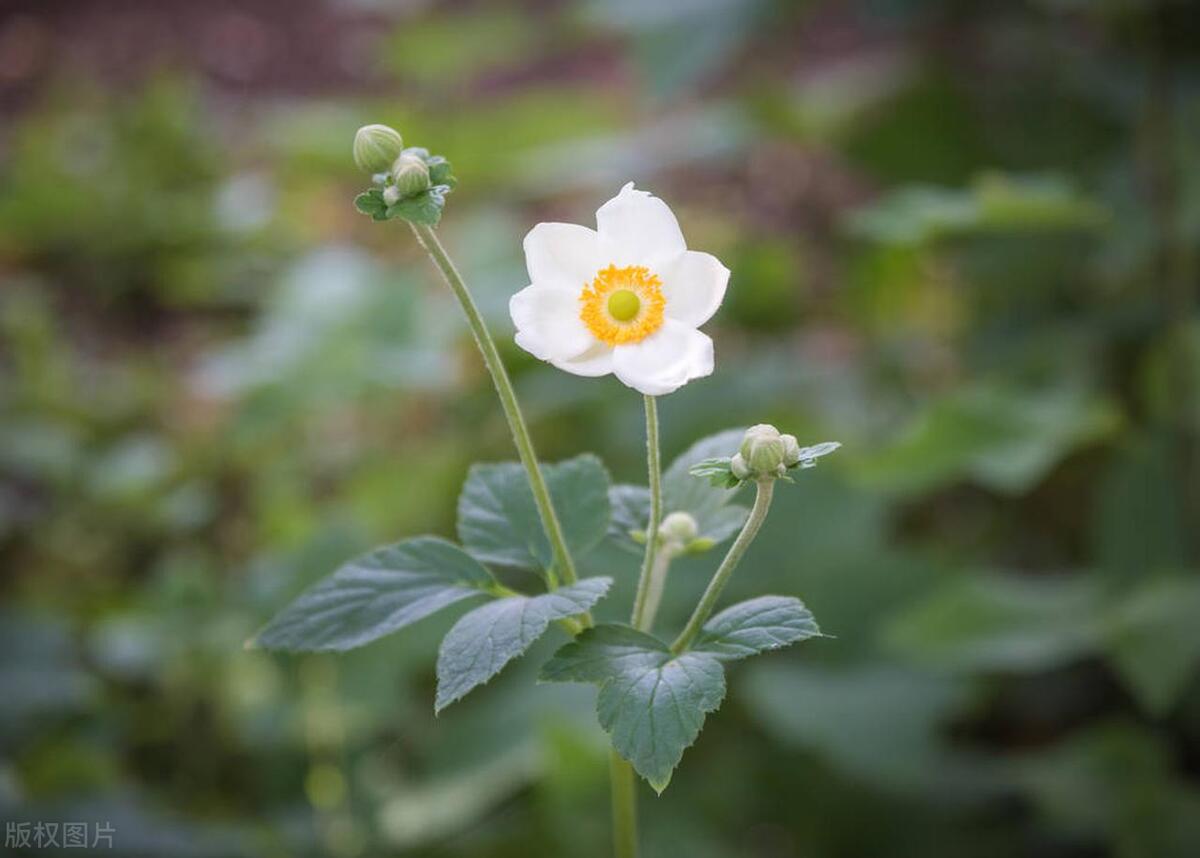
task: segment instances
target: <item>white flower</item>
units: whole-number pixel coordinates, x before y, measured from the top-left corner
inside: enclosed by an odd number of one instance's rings
[[[666,203],[630,183],[597,211],[597,230],[573,224],[540,223],[523,240],[531,284],[512,297],[509,310],[517,330],[516,341],[523,349],[563,370],[582,376],[614,374],[625,384],[649,396],[670,393],[691,380],[709,375],[713,369],[713,342],[698,330],[721,306],[730,271],[710,254],[688,250],[676,219]]]

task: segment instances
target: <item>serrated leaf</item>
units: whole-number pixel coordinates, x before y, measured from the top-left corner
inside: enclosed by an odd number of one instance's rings
[[[458,503],[458,532],[463,545],[482,562],[527,569],[545,569],[551,566],[552,553],[541,523],[524,468],[516,462],[472,465]],[[608,528],[610,515],[608,474],[600,460],[590,453],[542,468],[569,549],[577,558],[595,546],[604,536]]]
[[[731,457],[706,458],[689,467],[689,473],[694,477],[707,480],[712,487],[728,489],[736,487],[740,481],[732,472],[731,465]]]
[[[841,447],[840,442],[822,442],[815,445],[800,448],[798,462],[790,467],[806,469],[816,466],[816,460],[835,451]]]
[[[439,712],[500,672],[510,661],[524,653],[548,628],[551,622],[586,612],[606,594],[612,583],[611,578],[589,578],[551,592],[535,596],[516,596],[499,599],[475,609],[463,616],[451,629],[442,642],[437,665],[438,683],[434,712]]]
[[[351,561],[303,593],[260,632],[255,642],[264,648],[291,651],[342,651],[361,646],[413,623],[463,599],[478,595],[496,583],[489,571],[458,546],[437,537],[420,537],[376,550]]]
[[[387,208],[382,196],[382,192],[378,188],[373,188],[356,196],[354,202],[355,206],[361,213],[375,217],[384,214]]]
[[[708,713],[717,710],[725,694],[724,671],[719,661],[708,653],[694,652],[673,655],[666,644],[649,635],[624,625],[604,624],[585,631],[574,641],[561,648],[541,670],[543,681],[593,683],[598,685],[597,712],[601,726],[608,732],[616,749],[660,794],[665,789],[686,748],[696,740]]]
[[[707,652],[720,659],[736,660],[789,645],[821,634],[812,614],[799,599],[793,597],[763,596],[739,603],[718,613],[705,624],[692,650]]]
[[[425,159],[429,170],[430,181],[433,186],[443,185],[452,190],[457,185],[457,180],[448,161],[443,156],[432,156]]]
[[[650,499],[648,487],[621,484],[612,486],[609,491],[611,514],[608,536],[614,543],[632,553],[639,555],[644,551],[644,533],[648,525],[650,514]],[[643,542],[636,541],[632,533],[643,533]]]

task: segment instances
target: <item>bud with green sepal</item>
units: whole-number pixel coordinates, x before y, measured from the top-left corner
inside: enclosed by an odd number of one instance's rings
[[[457,184],[449,163],[444,157],[429,154],[429,150],[419,147],[402,148],[400,135],[386,126],[371,125],[360,129],[355,139],[355,159],[359,166],[373,174],[375,186],[355,197],[355,204],[359,211],[378,221],[400,218],[415,225],[436,226],[440,219],[446,196]],[[391,156],[384,162],[383,154]]]
[[[380,124],[374,124],[360,127],[355,135],[353,147],[353,156],[358,169],[370,174],[386,173],[403,150],[403,141],[401,135],[393,128]]]
[[[780,478],[790,479],[787,471],[797,468],[815,467],[816,459],[840,448],[839,442],[826,442],[808,447],[801,447],[794,435],[780,433],[775,427],[768,424],[757,424],[746,431],[738,452],[730,457],[710,458],[696,463],[690,470],[690,474],[708,479],[715,487],[734,488],[746,481]]]
[[[391,187],[397,190],[399,199],[407,198],[427,190],[431,184],[429,167],[424,159],[413,151],[404,151],[395,161],[391,169]]]
[[[658,531],[660,549],[665,557],[672,558],[684,555],[703,553],[716,545],[716,540],[701,535],[699,524],[694,516],[687,512],[677,511],[668,514],[663,518]]]

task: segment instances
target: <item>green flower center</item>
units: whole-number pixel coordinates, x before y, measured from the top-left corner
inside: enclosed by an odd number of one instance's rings
[[[610,316],[614,319],[621,322],[628,322],[635,318],[640,310],[641,301],[634,291],[627,289],[617,289],[609,296],[607,306]]]

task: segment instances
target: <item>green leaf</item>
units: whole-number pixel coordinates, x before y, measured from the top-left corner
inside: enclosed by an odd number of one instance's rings
[[[1099,649],[1101,635],[1102,593],[1095,577],[1035,577],[1012,575],[990,575],[950,580],[923,601],[899,615],[885,631],[885,642],[903,655],[936,667],[963,670],[1039,671],[1061,666]]]
[[[889,446],[860,464],[860,474],[880,488],[913,494],[930,491],[966,478],[1006,494],[1019,495],[1028,491],[1071,451],[1111,435],[1118,425],[1118,414],[1110,401],[1096,397],[1083,388],[1065,384],[1030,390],[1003,382],[984,381],[943,397],[921,414]]]
[[[965,684],[947,676],[873,664],[824,668],[795,664],[782,659],[759,662],[748,667],[741,685],[741,700],[750,716],[759,722],[774,742],[808,749],[833,769],[860,781],[910,794],[916,786],[943,788],[959,769],[957,757],[947,737],[946,724],[953,722],[969,699]]]
[[[381,189],[373,188],[355,197],[354,204],[361,213],[371,216],[374,220],[387,220],[386,212],[388,207],[384,201]]]
[[[735,660],[786,646],[792,643],[821,635],[812,614],[799,599],[792,597],[764,596],[739,603],[717,614],[705,624],[693,650],[707,652],[720,659]]]
[[[710,485],[716,488],[733,489],[742,481],[731,472],[731,457],[717,457],[700,460],[689,468],[689,473],[694,477],[707,480]]]
[[[606,594],[612,583],[611,578],[589,578],[551,592],[532,597],[516,596],[500,599],[468,612],[453,626],[442,642],[437,665],[438,682],[435,711],[439,712],[497,674],[512,660],[522,654],[544,634],[552,621],[565,619],[587,611]]]
[[[800,448],[797,463],[789,467],[807,469],[815,467],[817,459],[833,452],[841,447],[840,442],[822,442],[815,445]]]
[[[420,537],[372,551],[342,566],[336,572],[303,593],[260,632],[255,642],[264,648],[291,651],[342,651],[359,647],[424,618],[456,602],[477,595],[496,583],[488,570],[458,546],[437,537]]]
[[[445,158],[440,156],[432,156],[425,159],[429,170],[430,181],[432,186],[444,185],[448,190],[454,188],[457,184],[457,180],[453,174],[451,166]]]
[[[639,555],[644,551],[645,533],[650,517],[650,500],[648,487],[621,484],[612,486],[609,491],[611,514],[608,536],[618,546]]]
[[[1127,597],[1116,611],[1107,635],[1107,651],[1118,673],[1147,711],[1156,716],[1166,716],[1200,671],[1200,622],[1200,583],[1191,578],[1167,578],[1147,582]]]
[[[518,462],[472,465],[458,503],[458,532],[463,545],[481,562],[527,569],[547,569],[552,563],[552,553],[541,523],[524,468]],[[610,515],[608,474],[598,458],[589,453],[563,462],[541,466],[567,543],[574,556],[579,557],[602,540],[608,528]]]
[[[686,748],[696,740],[707,714],[718,708],[725,693],[724,671],[719,661],[711,655],[695,651],[674,655],[663,642],[625,625],[604,624],[585,631],[574,641],[561,648],[541,670],[541,680],[556,682],[587,682],[599,685],[597,712],[601,726],[610,734],[615,749],[660,793],[665,789]]]
[[[434,185],[426,190],[400,200],[386,209],[387,218],[399,217],[412,223],[431,226],[436,226],[440,220],[441,214],[445,204],[445,195],[452,189],[447,185]]]

